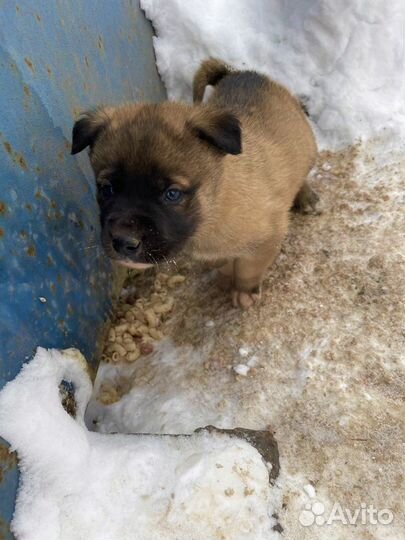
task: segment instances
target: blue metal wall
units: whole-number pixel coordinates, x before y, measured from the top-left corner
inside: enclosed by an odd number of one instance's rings
[[[136,1],[126,0],[0,0],[0,388],[17,374],[23,362],[30,358],[36,346],[55,347],[76,346],[91,359],[100,328],[109,310],[111,286],[110,267],[99,246],[97,209],[91,172],[85,155],[70,157],[70,139],[73,120],[82,110],[100,103],[112,104],[130,100],[158,101],[166,96],[155,67],[152,44],[152,31]],[[8,454],[6,446],[0,443],[0,539],[11,538],[7,525],[12,515],[17,478],[14,459]]]

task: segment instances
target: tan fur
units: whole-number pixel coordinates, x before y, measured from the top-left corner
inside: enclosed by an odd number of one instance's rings
[[[162,119],[175,134],[176,142],[170,141],[163,133],[153,133],[159,161],[170,167],[178,158],[174,147],[184,156],[184,171],[177,173],[183,184],[191,177],[198,179],[200,186],[197,192],[201,217],[199,227],[189,241],[186,249],[193,257],[214,263],[220,260],[226,263],[222,270],[232,284],[234,304],[247,308],[258,298],[263,274],[277,255],[288,228],[289,211],[296,198],[296,206],[300,207],[312,192],[306,183],[306,178],[315,161],[317,150],[312,131],[299,103],[284,87],[267,78],[253,104],[246,109],[240,108],[234,111],[241,123],[243,152],[238,155],[202,152],[193,134],[192,129],[215,130],[215,119],[222,110],[218,100],[216,86],[207,104],[200,105],[206,84],[216,84],[232,70],[218,60],[210,59],[202,64],[194,79],[193,91],[196,104],[192,106],[170,102],[157,105],[129,105],[98,113],[95,121],[106,121],[107,128],[94,147],[91,158],[96,174],[101,177],[107,171],[109,162],[118,158],[130,160],[133,150],[126,145],[125,140],[116,137],[117,133],[127,128],[130,122],[139,130],[139,138],[154,128],[154,118]]]
[[[210,58],[203,63],[195,74],[193,81],[193,103],[202,103],[206,85],[213,85],[226,75],[231,72],[231,69],[222,62],[214,58]]]
[[[288,213],[297,195],[312,193],[306,182],[306,178],[316,159],[317,149],[312,131],[298,101],[281,85],[269,80],[261,100],[250,114],[238,114],[242,124],[243,142],[243,153],[238,156],[226,156],[219,190],[214,201],[215,208],[210,207],[201,227],[193,240],[194,254],[205,259],[225,258],[233,261],[233,273],[231,277],[236,291],[249,292],[258,287],[265,271],[277,255],[288,228]],[[213,72],[217,61],[207,60],[197,72],[194,85],[197,100],[201,99],[204,92],[200,82],[216,78]],[[208,102],[215,102],[215,92]],[[207,198],[206,205],[211,205],[213,201]],[[251,304],[250,300],[245,298],[245,303]],[[229,275],[229,263],[227,269]]]

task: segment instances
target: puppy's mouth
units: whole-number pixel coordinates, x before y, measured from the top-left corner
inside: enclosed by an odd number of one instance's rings
[[[113,259],[118,265],[126,267],[132,269],[141,269],[141,270],[153,267],[154,265],[155,264],[147,263],[139,263],[128,260],[120,259]]]

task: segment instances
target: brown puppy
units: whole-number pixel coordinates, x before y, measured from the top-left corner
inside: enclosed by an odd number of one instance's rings
[[[299,103],[285,88],[263,76],[251,71],[233,71],[220,61],[211,59],[204,62],[196,74],[193,87],[195,106],[171,102],[159,104],[132,104],[114,108],[100,108],[85,114],[74,125],[72,151],[73,155],[90,145],[90,160],[96,176],[101,217],[103,244],[109,256],[128,266],[146,265],[170,259],[179,249],[186,249],[193,257],[214,263],[223,262],[221,273],[232,284],[233,303],[246,309],[258,299],[263,275],[276,256],[287,231],[289,210],[293,204],[303,210],[315,204],[317,198],[306,183],[306,177],[315,161],[317,151],[313,134]],[[206,105],[201,103],[206,85],[214,85],[214,90]]]

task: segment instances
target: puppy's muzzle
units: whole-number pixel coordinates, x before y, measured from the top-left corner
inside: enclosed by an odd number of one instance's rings
[[[137,255],[140,249],[141,245],[141,241],[132,237],[131,238],[124,236],[112,236],[112,245],[115,252],[121,256],[125,257],[130,259]]]

